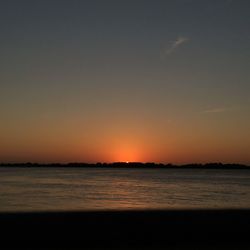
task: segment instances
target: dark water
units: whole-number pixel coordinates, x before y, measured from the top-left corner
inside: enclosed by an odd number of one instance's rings
[[[246,170],[223,170],[161,169],[109,169],[87,168],[83,169],[51,168],[34,168],[30,169],[20,168],[0,168],[0,211],[30,211],[65,210],[130,209],[158,209],[203,208],[250,208],[250,171]]]

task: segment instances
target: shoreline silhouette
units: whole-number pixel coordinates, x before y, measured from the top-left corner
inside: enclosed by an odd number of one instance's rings
[[[32,162],[20,163],[0,163],[0,167],[28,167],[26,168],[35,167],[51,167],[56,168],[60,167],[71,168],[119,168],[133,169],[135,168],[148,169],[250,169],[249,165],[240,164],[236,163],[226,163],[228,164],[220,163],[203,163],[205,164],[197,163],[185,164],[179,165],[168,163],[167,164],[150,162],[146,163],[138,162],[124,162],[102,163],[79,163],[75,162],[69,163],[34,163]]]

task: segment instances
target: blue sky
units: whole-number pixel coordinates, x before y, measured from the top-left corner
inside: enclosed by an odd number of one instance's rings
[[[193,161],[230,161],[250,162],[248,151],[250,146],[249,125],[250,90],[249,57],[250,31],[249,1],[239,0],[202,1],[194,0],[160,1],[14,1],[0,2],[0,29],[1,33],[0,46],[0,112],[2,119],[0,127],[1,145],[0,160],[7,161],[17,160],[52,161],[68,161],[72,160],[91,161],[110,161],[114,159],[105,151],[110,140],[119,141],[110,146],[110,152],[123,144],[142,152],[144,156],[137,160],[184,162]]]

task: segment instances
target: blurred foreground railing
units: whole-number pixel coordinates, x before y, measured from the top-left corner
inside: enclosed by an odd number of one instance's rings
[[[77,248],[96,248],[101,249],[105,248],[140,249],[155,249],[159,248],[176,249],[192,249],[196,246],[205,249],[232,249],[250,249],[250,210],[169,210],[165,211],[111,211],[93,212],[23,213],[0,213],[0,248],[29,248],[36,249],[41,248],[45,249],[64,248],[70,249]]]

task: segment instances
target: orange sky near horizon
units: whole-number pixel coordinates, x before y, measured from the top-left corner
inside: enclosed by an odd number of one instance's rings
[[[233,128],[224,131],[224,135],[220,133],[220,129],[211,128],[211,123],[207,133],[204,133],[204,128],[197,124],[196,127],[187,127],[183,129],[180,122],[167,124],[160,126],[156,124],[151,126],[143,126],[145,119],[137,124],[133,123],[133,127],[128,121],[122,128],[122,124],[105,127],[103,124],[101,131],[98,127],[89,126],[88,130],[81,131],[81,125],[71,125],[66,122],[60,127],[53,127],[50,123],[46,124],[38,122],[37,126],[23,127],[19,126],[19,130],[15,131],[14,127],[8,126],[9,132],[5,131],[1,139],[0,145],[0,158],[2,162],[99,162],[145,162],[180,163],[203,162],[248,163],[250,162],[248,151],[249,142],[243,143],[240,139],[238,134],[229,133]],[[157,126],[157,130],[153,129]]]

